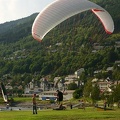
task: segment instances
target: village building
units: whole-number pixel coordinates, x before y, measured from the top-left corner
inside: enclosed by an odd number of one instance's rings
[[[120,48],[120,41],[116,41],[115,44],[115,48]]]
[[[71,75],[69,75],[65,77],[65,81],[76,81],[77,79],[77,75],[75,74]]]
[[[97,51],[103,49],[105,47],[103,46],[102,46],[98,43],[94,43],[93,48],[93,49]]]
[[[92,86],[95,86],[97,84],[98,85],[101,92],[103,92],[109,89],[110,89],[110,88],[113,83],[111,80],[110,82],[107,78],[106,80],[94,78],[92,81]]]
[[[84,72],[85,72],[84,68],[80,68],[79,70],[75,71],[75,76],[76,74],[77,78],[80,78],[80,75]]]

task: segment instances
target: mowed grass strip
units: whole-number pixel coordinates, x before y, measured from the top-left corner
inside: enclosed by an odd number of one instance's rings
[[[86,110],[80,109],[74,109],[70,110],[72,109],[62,110],[38,110],[38,114],[37,115],[33,115],[32,113],[32,109],[31,111],[21,111],[23,110],[19,111],[0,111],[0,120],[120,120],[120,109],[105,111],[97,111],[97,109],[90,108],[86,108]]]

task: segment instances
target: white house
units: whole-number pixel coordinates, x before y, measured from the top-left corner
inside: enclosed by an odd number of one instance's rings
[[[57,87],[57,84],[60,79],[61,81],[61,77],[55,77],[54,80],[54,87]]]
[[[82,73],[85,72],[84,68],[80,68],[79,70],[75,71],[75,76],[76,74],[78,79]]]
[[[77,80],[77,75],[75,74],[73,75],[69,75],[65,77],[65,81],[73,81]]]
[[[92,81],[92,86],[95,86],[96,83],[98,85],[101,92],[103,92],[109,88],[111,87],[112,83],[113,82],[106,80],[108,79],[104,80],[102,79],[98,80],[97,78],[94,78]]]
[[[113,67],[109,67],[105,70],[109,71],[113,71]]]

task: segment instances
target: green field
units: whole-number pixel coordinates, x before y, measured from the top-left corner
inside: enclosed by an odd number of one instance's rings
[[[23,110],[19,111],[0,111],[0,120],[120,120],[120,109],[111,110],[107,111],[102,110],[98,110],[95,108],[86,108],[85,110],[81,109],[76,109],[78,108],[73,109],[69,109],[69,108],[65,110],[52,110],[48,109],[44,110],[38,110],[38,114],[37,115],[33,115],[32,113],[32,109],[31,111],[21,111]]]

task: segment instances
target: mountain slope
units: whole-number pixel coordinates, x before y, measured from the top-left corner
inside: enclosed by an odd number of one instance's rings
[[[107,67],[114,66],[114,69],[118,79],[120,76],[116,73],[120,73],[115,64],[115,60],[116,61],[120,60],[120,49],[115,49],[115,41],[120,40],[120,21],[119,23],[120,17],[117,11],[120,11],[120,0],[93,0],[97,3],[104,7],[112,16],[114,20],[115,24],[115,31],[113,35],[108,36],[100,30],[104,28],[97,28],[102,25],[95,26],[99,23],[92,20],[99,20],[89,12],[84,13],[79,15],[77,15],[64,22],[49,32],[41,43],[34,40],[31,35],[31,27],[34,20],[37,14],[37,13],[23,19],[6,23],[0,25],[0,75],[2,76],[6,74],[10,74],[12,76],[19,76],[19,79],[25,80],[28,82],[33,76],[37,79],[43,76],[49,75],[56,76],[64,76],[69,74],[73,74],[77,69],[84,67],[86,72],[85,73],[85,77],[89,77],[94,75],[94,70],[106,70]],[[98,43],[103,48],[96,52],[92,52],[94,49],[94,43]],[[116,79],[116,75],[115,77],[114,74],[107,74],[106,76]],[[21,78],[19,75],[26,76]],[[80,20],[81,17],[81,22]]]
[[[32,24],[34,20],[37,15],[37,13],[34,14],[28,17],[20,19],[15,21],[7,22],[3,24],[0,24],[0,41],[4,41],[4,42],[6,41],[11,42],[16,41],[23,37],[27,37],[26,36],[31,34],[31,30]]]

